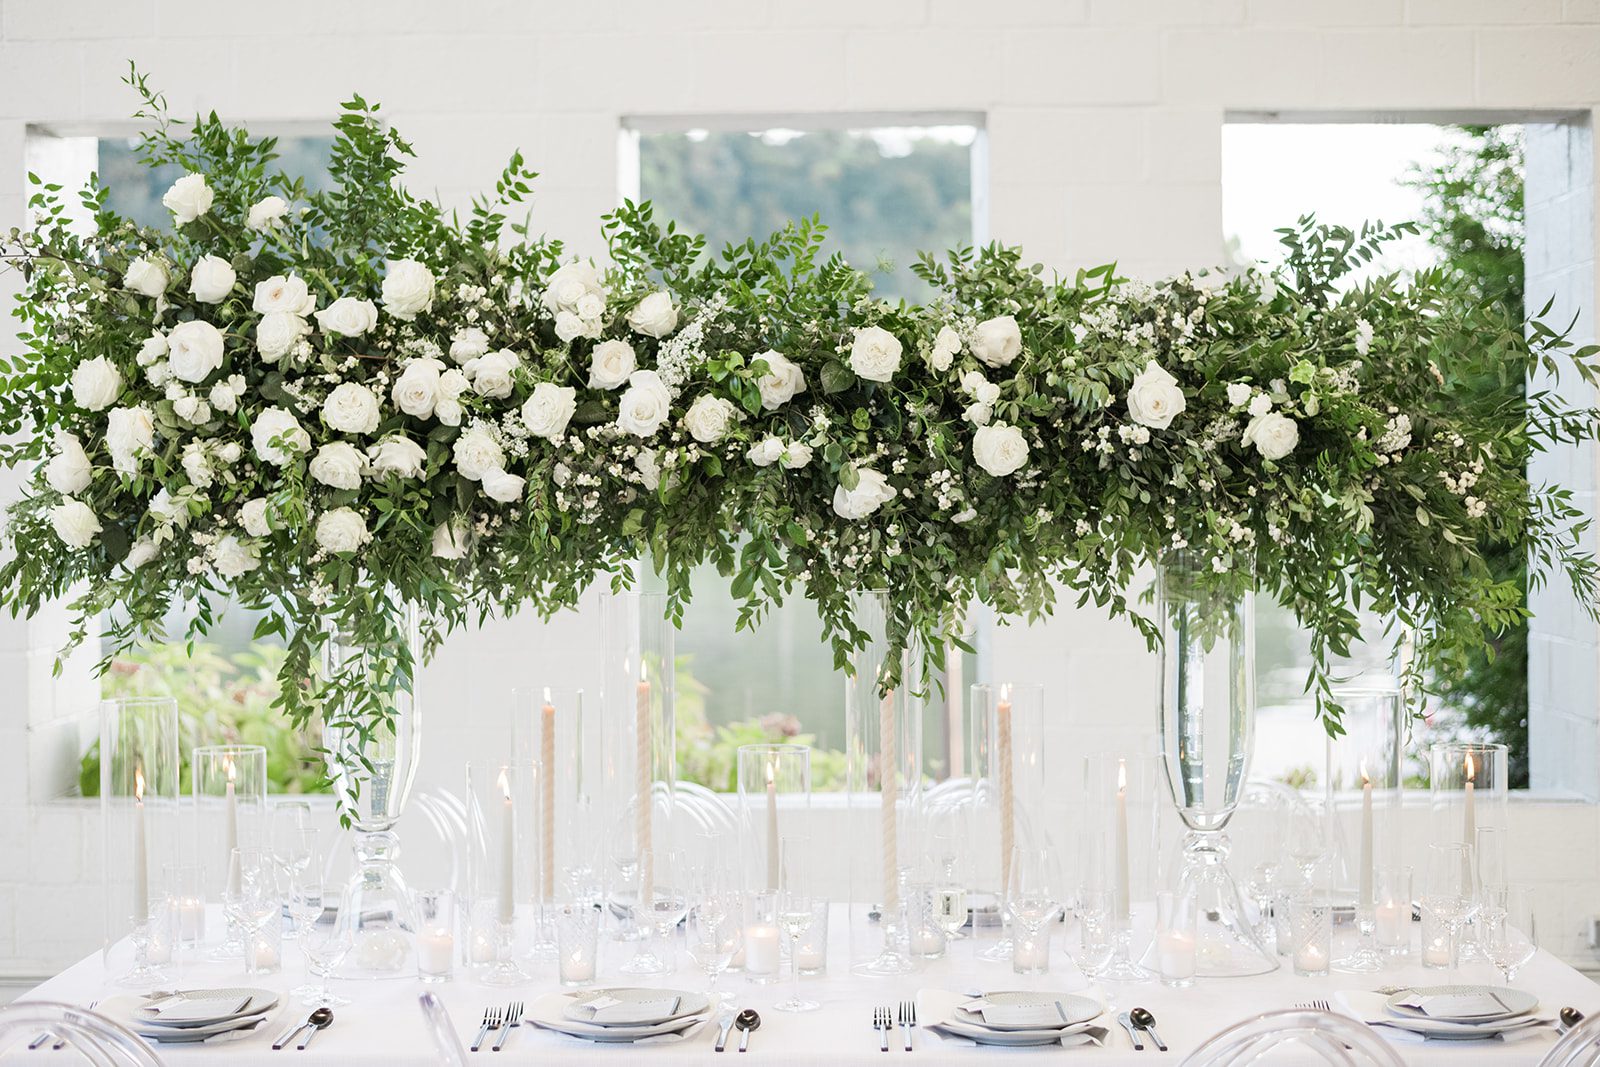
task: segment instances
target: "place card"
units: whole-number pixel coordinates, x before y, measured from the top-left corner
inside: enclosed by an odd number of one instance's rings
[[[1488,991],[1470,993],[1442,994],[1411,998],[1400,1002],[1401,1006],[1413,1008],[1432,1018],[1447,1019],[1465,1019],[1504,1015],[1507,1011],[1505,1004]]]

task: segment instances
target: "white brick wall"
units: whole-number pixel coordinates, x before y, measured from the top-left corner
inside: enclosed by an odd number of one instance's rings
[[[0,0],[0,227],[20,222],[23,130],[30,121],[90,126],[125,119],[132,100],[116,79],[132,57],[182,112],[204,107],[244,121],[325,120],[353,89],[379,102],[420,151],[409,182],[457,206],[490,182],[516,144],[540,171],[536,224],[584,251],[599,250],[596,216],[616,202],[616,134],[622,114],[949,110],[983,113],[991,138],[991,231],[1062,270],[1116,258],[1127,272],[1147,275],[1213,263],[1221,254],[1220,125],[1228,111],[1269,110],[1340,113],[1371,109],[1588,110],[1600,103],[1600,4],[1593,0],[879,0],[868,4],[843,0],[597,0],[578,6],[503,0],[283,1],[265,15],[253,6],[178,0]],[[93,908],[93,886],[62,885],[76,839],[88,850],[88,823],[79,812],[29,803],[26,725],[52,697],[17,683],[39,631],[0,619],[0,667],[13,682],[0,709],[0,973],[44,973],[87,949],[63,917],[67,907]],[[1002,629],[993,642],[997,670],[1042,677],[1067,690],[1067,713],[1052,742],[1063,756],[1154,728],[1150,659],[1126,628],[1068,611],[1048,627]],[[452,781],[516,664],[554,676],[573,669],[573,641],[521,619],[453,640],[423,682],[434,697],[428,780]],[[1597,304],[1592,272],[1566,290],[1573,304]],[[1578,836],[1595,841],[1594,808],[1577,808]],[[1573,711],[1579,724],[1594,722],[1594,684]],[[1571,892],[1589,900],[1600,879],[1588,869]],[[1595,763],[1592,731],[1572,760]],[[1593,222],[1577,242],[1593,256]],[[96,853],[82,851],[76,860],[92,872]]]

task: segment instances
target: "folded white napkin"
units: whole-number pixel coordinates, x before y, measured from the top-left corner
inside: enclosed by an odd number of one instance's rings
[[[201,997],[195,999],[181,993],[176,996],[154,1003],[143,1006],[139,1009],[154,1021],[171,1022],[186,1022],[218,1020],[237,1014],[248,1006],[252,998],[248,993],[237,999],[223,1000]]]
[[[975,1001],[962,1006],[963,1011],[979,1016],[988,1026],[1022,1026],[1042,1028],[1058,1028],[1068,1025],[1068,1019],[1058,1000],[1051,998],[1032,1003],[999,1004],[986,1001]]]
[[[1403,1028],[1403,1021],[1395,1018],[1387,1009],[1387,995],[1358,990],[1347,990],[1335,993],[1334,1002],[1345,1014],[1371,1027],[1388,1041],[1398,1044],[1421,1044],[1429,1039],[1424,1035]],[[1496,1040],[1507,1043],[1533,1039],[1545,1033],[1545,1024],[1551,1021],[1541,1017],[1537,1024],[1498,1033],[1482,1040]],[[1463,1029],[1469,1028],[1471,1024],[1461,1023]]]
[[[1108,1029],[1101,1027],[1087,1027],[1080,1030],[1064,1033],[1058,1042],[1061,1047],[1070,1047],[1090,1045],[1097,1046],[1102,1045],[1108,1035]],[[994,1045],[982,1045],[974,1039],[947,1029],[943,1025],[936,1023],[922,1028],[936,1034],[942,1041],[951,1044],[994,1049]]]
[[[1396,1003],[1419,1011],[1433,1019],[1468,1020],[1506,1015],[1507,1011],[1505,1004],[1490,992],[1486,990],[1477,993],[1457,994],[1413,995]]]
[[[575,1006],[570,1018],[604,1025],[645,1025],[661,1022],[671,1018],[678,1010],[682,998],[674,995],[649,1000],[635,1001],[621,1001],[608,997],[603,997]]]

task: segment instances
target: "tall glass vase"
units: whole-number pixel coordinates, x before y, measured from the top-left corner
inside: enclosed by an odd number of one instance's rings
[[[176,914],[160,882],[162,871],[179,859],[180,792],[179,721],[177,702],[171,698],[126,698],[101,702],[99,748],[99,800],[102,840],[101,870],[105,925],[103,956],[106,971],[124,985],[143,986],[168,980],[178,932]]]
[[[1222,595],[1208,588],[1209,558],[1181,550],[1164,555],[1159,568],[1159,612],[1162,631],[1160,712],[1164,769],[1178,812],[1187,829],[1177,898],[1196,915],[1197,974],[1205,978],[1266,973],[1278,968],[1276,957],[1264,948],[1227,866],[1229,844],[1225,829],[1245,789],[1254,728],[1254,662],[1253,597]]]
[[[420,756],[421,712],[414,685],[415,672],[421,661],[420,613],[414,605],[405,605],[390,619],[381,644],[368,644],[341,630],[330,633],[324,651],[324,679],[337,681],[356,696],[353,706],[325,706],[323,736],[330,774],[341,812],[350,824],[355,863],[346,898],[354,919],[352,948],[342,972],[350,978],[407,978],[415,973],[414,919],[410,894],[397,863],[400,845],[393,829],[407,803]],[[392,649],[398,646],[410,649],[410,672],[398,668]],[[373,724],[372,712],[382,709],[382,720]]]

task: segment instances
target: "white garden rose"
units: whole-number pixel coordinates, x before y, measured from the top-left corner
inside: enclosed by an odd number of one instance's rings
[[[1254,396],[1249,403],[1247,409],[1248,414],[1253,417],[1259,417],[1270,413],[1273,405],[1271,396],[1265,393],[1261,393]]]
[[[380,422],[380,404],[376,395],[366,386],[358,383],[347,382],[339,385],[328,395],[321,409],[322,418],[327,426],[336,432],[356,434],[369,434],[375,432]]]
[[[168,349],[165,336],[158,332],[153,332],[142,344],[136,356],[136,363],[142,367],[149,367],[163,358],[166,354]]]
[[[251,429],[252,445],[259,458],[266,462],[280,466],[286,464],[295,456],[309,449],[311,442],[309,434],[302,428],[293,414],[279,407],[269,407],[257,415]]]
[[[1258,452],[1263,458],[1274,461],[1282,459],[1291,453],[1298,443],[1298,426],[1293,419],[1280,413],[1267,413],[1253,417],[1242,435],[1242,443],[1247,446],[1254,445]]]
[[[970,370],[962,374],[960,381],[961,388],[975,401],[979,404],[990,407],[999,400],[1000,385],[989,381],[980,371]]]
[[[450,368],[439,375],[438,390],[438,398],[435,404],[434,416],[442,425],[453,426],[459,425],[464,413],[459,397],[469,389],[470,383],[461,370]]]
[[[346,553],[358,550],[371,540],[371,535],[361,514],[349,507],[341,507],[323,513],[318,519],[315,529],[315,541],[320,548],[331,553]]]
[[[401,411],[416,418],[425,419],[433,416],[440,396],[440,379],[445,366],[441,361],[430,358],[420,358],[410,362],[396,379],[391,389],[392,400]]]
[[[513,374],[520,364],[520,357],[514,352],[503,349],[488,353],[468,363],[463,369],[471,381],[474,392],[481,396],[496,399],[509,397],[513,389]]]
[[[237,273],[228,261],[213,255],[206,255],[197,262],[191,270],[189,291],[196,300],[203,303],[218,303],[224,300],[232,290],[237,280]]]
[[[194,425],[199,425],[209,421],[213,415],[210,405],[204,400],[197,396],[185,394],[179,397],[173,401],[173,411],[178,418]]]
[[[1152,360],[1133,380],[1129,388],[1126,401],[1130,416],[1136,422],[1154,429],[1166,429],[1176,416],[1185,410],[1186,399],[1175,378]]]
[[[315,307],[315,297],[310,294],[306,282],[296,275],[272,276],[255,285],[252,308],[255,312],[265,315],[277,312],[289,313],[302,317],[311,314]]]
[[[579,317],[589,322],[597,323],[605,308],[605,300],[598,295],[590,293],[580,298],[576,305],[575,312]]]
[[[79,438],[75,435],[61,430],[55,437],[56,450],[45,470],[46,481],[52,489],[64,495],[72,495],[83,491],[90,483],[92,475],[92,466]]]
[[[322,445],[311,460],[307,470],[315,481],[338,489],[352,490],[360,487],[366,466],[365,457],[355,446],[345,441]]]
[[[1244,406],[1249,401],[1252,391],[1251,387],[1248,383],[1240,382],[1228,384],[1226,392],[1229,405],[1236,408]]]
[[[161,525],[170,526],[187,527],[191,519],[191,515],[186,504],[173,500],[168,490],[164,487],[151,500],[147,508],[149,514],[156,518]]]
[[[559,440],[563,435],[576,409],[576,390],[572,387],[560,386],[547,382],[536,384],[532,393],[522,406],[521,417],[529,433],[533,436],[552,441]]]
[[[340,297],[323,310],[315,312],[316,323],[324,332],[349,337],[361,336],[377,324],[377,309],[372,301],[350,297]]]
[[[122,392],[123,380],[119,370],[105,357],[101,356],[81,362],[74,370],[71,379],[71,389],[74,402],[79,406],[90,411],[103,410],[116,401]]]
[[[191,222],[209,212],[214,201],[214,193],[207,184],[203,175],[191,173],[176,180],[162,198],[162,203],[172,214],[176,223],[180,225]]]
[[[490,340],[484,331],[475,327],[467,327],[458,330],[453,334],[449,354],[457,364],[464,364],[485,354],[489,349]]]
[[[49,517],[55,532],[64,544],[75,549],[87,548],[102,530],[102,526],[91,509],[85,503],[68,496],[58,505],[49,511]]]
[[[627,319],[629,326],[636,332],[659,339],[668,336],[677,327],[678,313],[670,294],[664,291],[658,291],[645,296],[629,313]]]
[[[765,361],[768,369],[757,382],[764,410],[774,410],[786,403],[796,395],[806,391],[807,385],[802,369],[783,355],[773,350],[768,350],[757,355],[755,359]]]
[[[426,461],[426,450],[414,441],[402,435],[390,435],[369,448],[367,454],[372,472],[376,475],[391,475],[403,478],[420,478],[424,470]]]
[[[892,334],[880,327],[872,326],[857,330],[853,341],[849,362],[851,370],[862,379],[878,382],[889,382],[900,367],[903,347],[900,341]]]
[[[596,337],[600,331],[599,319],[587,319],[574,312],[562,311],[556,314],[554,327],[558,338],[564,342],[569,343],[581,337]]]
[[[432,555],[436,558],[454,560],[464,558],[467,553],[469,538],[469,528],[466,521],[460,518],[438,524],[432,534]]]
[[[389,314],[404,321],[414,319],[418,314],[431,310],[435,292],[435,278],[430,268],[410,258],[388,262],[381,290],[381,297],[384,308]]]
[[[191,320],[177,324],[167,335],[169,365],[175,378],[192,383],[200,383],[221,366],[224,356],[224,341],[222,333],[207,321]]]
[[[268,195],[252,205],[247,214],[246,228],[257,231],[262,231],[279,228],[281,221],[287,213],[289,205],[284,199],[276,195]]]
[[[606,295],[600,273],[591,261],[580,260],[563,265],[552,272],[547,281],[542,300],[544,308],[552,314],[564,311],[578,314],[578,304],[587,296],[600,297],[602,312]]]
[[[154,418],[149,408],[140,405],[132,407],[112,409],[107,417],[106,445],[112,456],[114,468],[119,472],[131,474],[137,472],[140,460],[150,453],[154,438]]]
[[[159,554],[160,550],[158,545],[150,538],[142,538],[137,540],[131,545],[128,553],[122,562],[130,570],[136,570],[155,559]]]
[[[477,481],[490,471],[504,469],[504,452],[492,433],[481,426],[474,426],[460,435],[454,443],[452,454],[458,473],[469,480]]]
[[[181,465],[189,482],[196,487],[201,489],[209,487],[214,480],[214,473],[204,447],[199,441],[191,441],[184,449],[181,459]]]
[[[230,465],[238,462],[243,453],[242,447],[238,442],[228,441],[219,446],[216,451],[217,457],[223,462]]]
[[[247,501],[240,507],[239,518],[240,525],[253,537],[267,537],[271,532],[271,526],[268,514],[268,500],[262,496]]]
[[[629,385],[620,399],[617,426],[625,432],[641,438],[653,436],[669,417],[671,398],[670,392],[654,370],[634,371],[629,378]]]
[[[217,410],[230,414],[237,410],[238,400],[243,394],[246,384],[243,375],[233,374],[228,379],[214,383],[208,395],[209,404]]]
[[[859,469],[856,488],[848,490],[841,484],[836,487],[833,499],[833,510],[842,518],[853,521],[861,520],[876,511],[886,502],[894,498],[896,492],[889,485],[886,477],[874,469]]]
[[[703,444],[713,443],[722,439],[728,432],[732,424],[738,420],[738,412],[734,405],[726,399],[706,394],[697,398],[690,406],[683,419],[683,425],[694,439]]]
[[[289,312],[269,312],[258,322],[255,333],[257,349],[264,362],[275,363],[288,353],[311,330],[308,323],[302,316]]]
[[[938,333],[928,358],[930,367],[937,372],[947,371],[953,363],[955,355],[959,352],[962,344],[960,336],[954,329],[948,326],[942,326]]]
[[[123,280],[125,287],[148,297],[158,297],[162,295],[170,282],[169,272],[161,261],[147,257],[139,257],[130,262],[125,272]]]
[[[214,567],[218,574],[226,578],[237,578],[257,568],[260,563],[258,548],[241,540],[237,535],[230,533],[220,536],[212,547],[211,553]]]
[[[785,448],[784,442],[776,436],[769,436],[751,445],[746,454],[749,461],[754,465],[760,467],[770,466],[779,461],[783,456]]]
[[[1004,423],[996,423],[977,428],[973,440],[973,456],[976,463],[989,474],[998,478],[1011,474],[1025,466],[1029,457],[1029,446],[1020,430]]]
[[[481,484],[485,494],[496,501],[508,503],[517,501],[522,498],[525,482],[523,477],[509,473],[500,468],[486,472],[481,479]]]
[[[634,467],[640,477],[642,485],[648,490],[652,492],[656,491],[660,485],[661,471],[659,454],[653,450],[642,450],[634,456]]]
[[[964,409],[962,417],[966,421],[975,426],[986,426],[990,421],[994,412],[990,405],[975,401]]]
[[[588,384],[589,388],[613,389],[625,383],[636,368],[635,350],[626,341],[613,339],[597,344],[591,354]]]
[[[791,442],[785,447],[781,460],[781,465],[786,469],[799,469],[805,467],[810,461],[813,455],[813,450],[811,446],[802,442]]]
[[[980,361],[991,367],[1005,367],[1014,361],[1021,351],[1022,341],[1018,324],[1014,316],[1006,315],[988,319],[978,324],[974,332],[971,343],[972,352]]]

